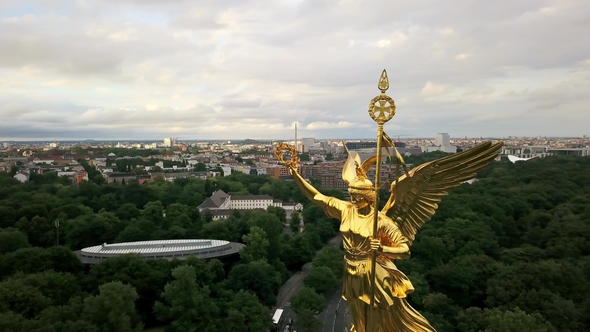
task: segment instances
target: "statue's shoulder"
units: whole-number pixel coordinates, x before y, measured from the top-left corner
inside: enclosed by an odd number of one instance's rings
[[[322,194],[319,194],[314,197],[315,201],[321,202],[327,206],[341,210],[345,210],[350,209],[354,207],[352,203],[348,201],[342,200],[332,196],[326,196]]]
[[[331,196],[327,196],[330,200],[331,201],[341,205],[352,206],[352,203],[350,201],[341,199],[336,197]]]

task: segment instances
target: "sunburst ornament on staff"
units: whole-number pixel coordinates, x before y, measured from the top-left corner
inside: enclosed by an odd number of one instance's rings
[[[377,96],[371,100],[368,111],[370,116],[378,125],[382,125],[392,119],[396,112],[396,108],[394,100],[390,97],[385,94],[389,87],[389,82],[386,70],[383,71],[378,84],[378,87],[381,91],[381,95]]]

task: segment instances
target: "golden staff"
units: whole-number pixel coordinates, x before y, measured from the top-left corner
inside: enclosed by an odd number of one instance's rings
[[[378,220],[379,214],[378,205],[379,201],[380,177],[382,151],[383,129],[383,125],[387,122],[392,119],[395,114],[396,107],[393,99],[385,94],[385,93],[389,87],[389,83],[386,70],[383,71],[378,84],[381,94],[371,100],[368,111],[370,116],[378,125],[377,145],[376,164],[376,173],[374,185],[375,187],[374,220],[373,227],[373,239],[377,238],[378,234]],[[374,304],[374,299],[376,276],[376,260],[377,254],[374,250],[372,254],[371,283],[371,308]],[[367,323],[365,320],[365,328],[367,327]],[[365,315],[366,320],[368,315]]]

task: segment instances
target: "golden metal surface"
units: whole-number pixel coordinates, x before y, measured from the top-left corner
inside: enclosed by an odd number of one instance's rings
[[[297,151],[294,147],[286,143],[278,143],[275,149],[275,154],[280,164],[292,168],[297,168],[298,162]],[[284,160],[284,154],[288,153],[291,157],[291,159],[287,161]]]
[[[434,214],[442,198],[448,194],[448,190],[458,186],[464,181],[474,178],[477,172],[485,167],[497,156],[497,152],[503,143],[484,143],[472,149],[423,164],[409,171],[405,168],[405,164],[390,138],[383,131],[383,124],[391,119],[395,113],[395,105],[385,93],[389,85],[385,70],[378,84],[382,94],[372,101],[368,112],[378,125],[377,156],[368,159],[362,164],[359,155],[351,151],[342,173],[343,180],[349,185],[351,203],[324,195],[301,177],[297,170],[297,160],[292,148],[277,146],[275,153],[280,163],[289,168],[295,182],[306,197],[323,208],[328,216],[339,220],[345,253],[342,297],[346,300],[353,322],[350,332],[435,331],[426,319],[406,302],[407,295],[415,291],[407,276],[396,268],[394,260],[410,258],[410,247],[414,240],[417,232]],[[383,209],[376,212],[378,201],[379,176],[376,176],[374,185],[365,175],[372,163],[376,163],[376,175],[380,174],[381,145],[395,150],[397,164],[405,169],[405,174],[391,183],[390,196]],[[294,157],[286,162],[282,154],[286,149]]]
[[[369,105],[368,111],[371,118],[381,126],[388,121],[394,116],[396,111],[396,107],[393,99],[385,94],[386,91],[389,87],[389,83],[386,71],[384,70],[381,76],[379,81],[378,86],[381,91],[381,94],[372,99]]]

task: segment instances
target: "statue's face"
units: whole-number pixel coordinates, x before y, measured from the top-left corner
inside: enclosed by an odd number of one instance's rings
[[[357,193],[351,193],[351,201],[356,207],[360,209],[368,206],[369,205],[369,201],[367,200],[365,196]]]

